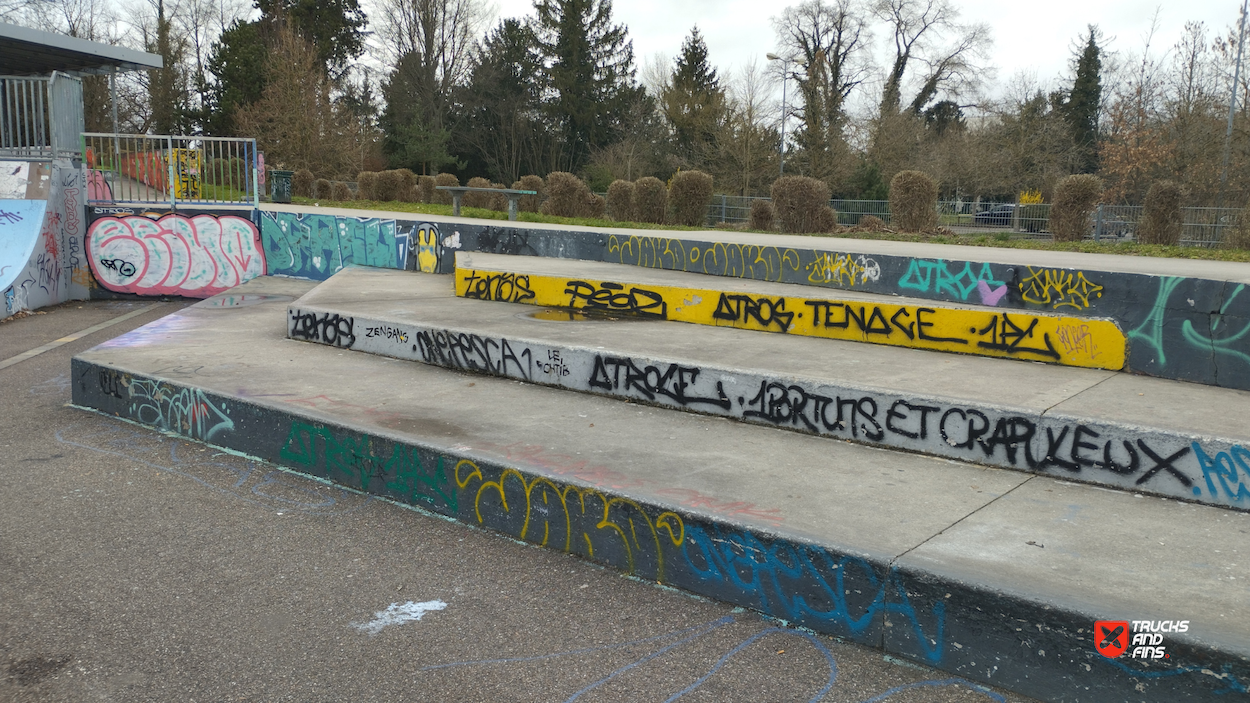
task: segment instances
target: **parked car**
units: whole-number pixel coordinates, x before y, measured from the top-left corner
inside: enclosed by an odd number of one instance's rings
[[[989,209],[975,214],[972,221],[977,225],[994,226],[1009,226],[1012,224],[1013,214],[1016,206],[1013,204],[998,204]]]
[[[1020,207],[1019,224],[1021,229],[1027,232],[1035,233],[1044,231],[1046,227],[1046,205],[1019,205],[1009,203],[996,205],[974,215],[973,220],[974,225],[1003,227],[1008,228],[1012,226],[1016,208]]]

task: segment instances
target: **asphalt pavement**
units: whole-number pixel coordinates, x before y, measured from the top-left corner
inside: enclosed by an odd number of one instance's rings
[[[0,701],[37,701],[773,701],[869,702],[1026,701],[859,647],[791,628],[756,614],[628,578],[586,562],[280,470],[268,464],[66,405],[70,398],[69,359],[75,354],[189,304],[174,300],[0,370],[0,400],[6,410],[0,440]],[[0,323],[0,361],[150,305],[153,301],[72,302],[31,317]]]

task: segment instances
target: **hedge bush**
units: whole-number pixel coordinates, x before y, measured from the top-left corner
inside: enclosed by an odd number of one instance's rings
[[[830,187],[825,183],[817,179],[803,176],[785,176],[775,180],[771,188],[772,205],[783,232],[790,233],[825,233],[831,231],[836,223],[836,215],[829,205],[830,197]]]
[[[502,193],[487,194],[489,198],[488,208],[495,211],[503,212],[507,212],[508,196]],[[490,187],[497,190],[504,190],[508,188],[505,185],[498,183],[490,183]]]
[[[708,207],[713,195],[713,178],[709,174],[699,171],[678,171],[671,181],[669,197],[672,204],[675,224],[694,227],[706,225],[708,214]]]
[[[358,197],[362,200],[377,200],[376,195],[376,188],[378,180],[378,173],[370,171],[363,171],[357,174],[357,191]]]
[[[398,169],[401,181],[399,189],[398,200],[405,202],[419,202],[419,195],[416,189],[417,178],[414,172],[409,169],[406,168],[402,169]]]
[[[879,232],[886,229],[885,222],[879,217],[872,215],[862,215],[858,222],[858,227],[863,230],[871,232]]]
[[[349,185],[345,182],[335,182],[332,187],[331,198],[332,200],[341,202],[353,200],[353,194]]]
[[[375,189],[376,200],[386,202],[398,200],[403,182],[403,175],[397,170],[386,170],[378,173]]]
[[[460,185],[458,178],[454,174],[440,173],[435,176],[435,186],[455,187]],[[434,189],[434,203],[448,205],[452,204],[452,197],[450,192]]]
[[[1090,174],[1077,174],[1067,176],[1059,181],[1055,188],[1049,221],[1051,231],[1056,242],[1077,242],[1084,238],[1090,227],[1090,216],[1101,197],[1103,185],[1100,179]]]
[[[937,213],[936,208],[938,192],[937,184],[925,173],[918,171],[900,171],[891,179],[889,197],[891,220],[897,229],[906,232],[923,232],[933,230],[937,225]]]
[[[570,172],[551,172],[546,179],[547,200],[540,206],[540,211],[544,214],[563,217],[591,217],[592,203],[594,197],[586,183]]]
[[[419,196],[418,202],[429,204],[435,202],[435,190],[436,182],[435,177],[426,175],[417,176],[417,182],[416,189]]]
[[[484,209],[489,207],[491,198],[491,194],[479,192],[466,192],[462,197],[461,202],[462,206],[469,207],[480,208]],[[491,183],[488,179],[480,177],[473,177],[468,180],[466,186],[472,188],[491,188]]]
[[[639,179],[634,182],[633,212],[637,222],[663,224],[666,219],[668,207],[668,192],[664,183],[657,178],[647,176]]]
[[[537,195],[527,195],[521,196],[518,202],[518,210],[526,212],[538,212],[546,193],[545,183],[542,178],[536,175],[526,175],[512,185],[512,189],[536,191]]]
[[[309,198],[313,197],[313,191],[315,184],[315,178],[313,173],[307,169],[301,169],[294,172],[292,179],[292,191],[293,195],[301,197]]]
[[[332,192],[332,183],[327,179],[317,179],[314,184],[313,195],[311,196],[315,199],[330,199]]]
[[[633,210],[634,184],[629,181],[620,179],[612,181],[607,192],[607,209],[612,219],[623,222],[634,220]]]
[[[1149,188],[1145,199],[1142,218],[1137,227],[1137,238],[1140,243],[1179,246],[1183,225],[1181,207],[1183,192],[1179,184],[1167,180],[1154,182]]]
[[[751,204],[748,222],[749,229],[758,230],[772,230],[775,226],[775,213],[772,204],[769,200],[760,199],[756,199]]]

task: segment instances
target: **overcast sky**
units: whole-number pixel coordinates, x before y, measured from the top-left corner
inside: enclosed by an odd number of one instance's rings
[[[1111,51],[1140,53],[1157,8],[1160,22],[1151,49],[1156,56],[1172,47],[1180,37],[1185,21],[1204,21],[1210,31],[1221,33],[1236,23],[1242,0],[1169,0],[1165,4],[1143,0],[1050,0],[1046,2],[1005,2],[1001,0],[954,0],[963,21],[989,22],[994,43],[989,61],[997,70],[990,94],[999,94],[1002,85],[1020,71],[1032,72],[1044,83],[1066,74],[1072,41],[1090,24],[1097,24],[1111,40]],[[740,66],[753,58],[763,64],[765,54],[777,49],[771,19],[796,2],[761,2],[757,0],[617,0],[612,7],[616,21],[626,25],[633,42],[636,62],[640,68],[658,52],[674,57],[692,26],[697,24],[707,43],[710,59],[722,75],[731,75]],[[532,15],[532,0],[495,0],[500,18]],[[881,53],[888,37],[875,37]]]

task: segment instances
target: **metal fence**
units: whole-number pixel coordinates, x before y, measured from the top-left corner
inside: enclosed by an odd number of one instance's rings
[[[82,87],[81,79],[55,71],[50,77],[0,77],[0,157],[27,159],[73,158],[79,156],[79,135],[82,131],[84,122]]]
[[[167,204],[172,208],[180,204],[247,204],[258,206],[259,198],[256,143],[254,139],[192,136],[148,135],[126,135],[102,133],[82,133],[82,151],[88,172],[88,204],[118,203]]]
[[[938,224],[958,232],[1006,232],[1023,237],[1050,239],[1052,235],[1049,228],[1050,204],[1024,204],[985,202],[977,200],[956,200],[937,202]],[[1181,246],[1217,246],[1229,228],[1235,226],[1242,214],[1241,208],[1183,207]],[[1134,241],[1144,206],[1098,205],[1092,217],[1090,230],[1086,238],[1097,241]],[[838,225],[855,226],[865,216],[875,216],[888,225],[892,222],[888,201],[832,199],[829,204],[837,214]],[[744,223],[748,221],[752,202],[770,198],[716,195],[709,207],[708,220],[709,225]]]

